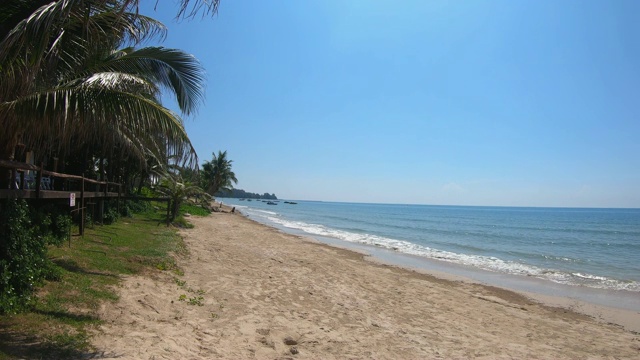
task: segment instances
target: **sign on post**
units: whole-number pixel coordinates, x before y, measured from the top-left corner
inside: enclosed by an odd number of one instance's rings
[[[70,192],[70,207],[74,207],[76,204],[76,194],[72,192],[71,194]]]

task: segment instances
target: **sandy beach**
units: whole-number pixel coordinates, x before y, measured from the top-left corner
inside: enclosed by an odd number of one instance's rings
[[[180,276],[167,272],[125,278],[119,290],[120,300],[115,304],[105,303],[99,314],[106,322],[96,330],[93,343],[104,358],[135,359],[450,359],[482,358],[487,359],[640,359],[640,334],[629,329],[639,326],[637,314],[627,321],[627,328],[563,308],[546,305],[511,291],[462,281],[453,281],[369,261],[362,254],[321,244],[259,224],[237,213],[215,213],[207,217],[191,217],[195,228],[181,231],[190,254],[177,260],[185,275]]]

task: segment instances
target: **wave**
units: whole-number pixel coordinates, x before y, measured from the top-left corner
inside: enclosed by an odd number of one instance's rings
[[[577,285],[610,290],[623,290],[640,292],[640,283],[635,281],[623,281],[606,277],[576,272],[577,273],[566,272],[534,266],[513,261],[506,261],[493,256],[471,255],[440,250],[406,241],[365,233],[356,233],[332,228],[322,225],[284,219],[273,212],[254,209],[256,214],[272,223],[291,229],[299,230],[312,235],[334,238],[349,242],[379,247],[411,255],[475,267],[485,270],[515,275],[535,277],[566,285]],[[564,258],[556,260],[569,261],[574,261],[574,259]]]
[[[248,208],[251,210],[247,212],[251,212],[255,215],[265,214],[275,216],[280,214],[277,213],[272,211],[264,210],[253,208]]]

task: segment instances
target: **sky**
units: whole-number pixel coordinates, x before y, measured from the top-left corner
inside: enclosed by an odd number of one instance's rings
[[[282,0],[276,1],[222,0],[217,16],[175,22],[176,2],[144,0],[141,12],[165,23],[170,31],[162,46],[182,49],[198,58],[207,71],[206,100],[195,116],[185,117],[186,128],[202,162],[212,159],[211,153],[226,149],[239,182],[236,187],[252,192],[276,194],[280,199],[448,205],[599,207],[640,207],[640,2],[591,0],[469,1]]]

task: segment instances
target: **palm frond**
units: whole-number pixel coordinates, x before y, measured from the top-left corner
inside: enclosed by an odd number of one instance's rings
[[[176,18],[180,19],[185,18],[192,18],[199,14],[203,16],[216,14],[219,6],[220,0],[181,0],[180,4],[180,8]]]
[[[114,56],[101,64],[97,64],[91,71],[100,71],[100,70],[135,74],[147,77],[152,81],[161,85],[166,89],[174,93],[181,110],[188,115],[196,111],[198,106],[204,99],[204,87],[205,75],[204,70],[199,62],[195,57],[180,50],[161,47],[147,47],[139,49],[124,49],[120,52],[120,56]]]

